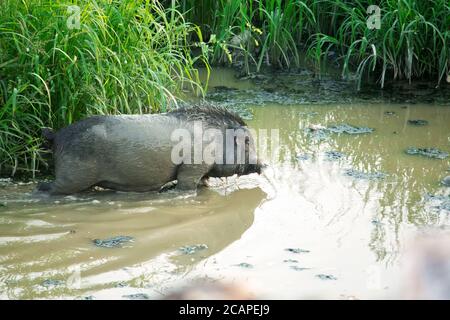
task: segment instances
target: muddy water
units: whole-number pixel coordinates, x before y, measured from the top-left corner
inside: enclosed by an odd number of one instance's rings
[[[388,97],[380,97],[377,91],[354,95],[347,84],[332,80],[314,81],[308,74],[282,75],[271,78],[236,80],[231,71],[221,70],[214,74],[210,82],[210,99],[241,111],[254,129],[279,129],[280,153],[273,159],[266,159],[270,164],[264,175],[210,181],[210,187],[200,190],[197,195],[171,191],[163,194],[142,194],[99,191],[66,197],[48,197],[32,193],[35,184],[17,184],[2,180],[0,190],[0,298],[160,298],[182,285],[196,280],[238,282],[261,298],[347,298],[402,297],[402,256],[410,238],[428,228],[448,229],[450,209],[445,200],[450,191],[439,183],[450,171],[450,158],[438,159],[404,153],[408,147],[432,147],[450,153],[450,106],[441,92],[412,90],[425,99],[398,92]],[[374,132],[361,134],[331,133],[323,128],[342,124],[372,128]],[[128,235],[134,239],[115,248],[97,247],[92,240],[109,238]],[[407,120],[428,120],[425,126],[412,126]]]

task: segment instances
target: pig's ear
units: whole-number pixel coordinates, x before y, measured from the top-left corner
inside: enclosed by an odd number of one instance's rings
[[[55,136],[55,135],[54,131],[50,128],[46,127],[42,127],[41,130],[42,137],[46,140],[50,142],[54,140]]]

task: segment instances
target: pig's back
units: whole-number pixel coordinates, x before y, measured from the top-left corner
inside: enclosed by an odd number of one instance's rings
[[[176,165],[171,161],[171,154],[173,143],[170,138],[173,130],[180,127],[180,121],[162,114],[160,115],[134,115],[96,116],[85,119],[63,129],[57,133],[55,141],[55,158],[58,162],[63,161],[92,163],[91,167],[96,169],[99,179],[125,185],[130,182],[136,185],[160,184],[169,181],[174,177]]]

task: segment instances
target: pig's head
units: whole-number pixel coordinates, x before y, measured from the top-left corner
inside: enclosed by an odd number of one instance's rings
[[[207,176],[214,177],[227,177],[235,174],[239,176],[254,173],[260,174],[263,166],[258,159],[254,137],[249,129],[245,126],[238,126],[240,127],[227,128],[224,135],[223,150],[223,159],[222,163],[215,163],[212,169]]]
[[[222,144],[223,161],[215,161],[210,171],[208,172],[207,177],[226,177],[234,175],[245,175],[253,173],[260,174],[263,166],[257,158],[255,138],[245,122],[240,116],[222,107],[209,104],[202,103],[190,107],[180,108],[169,113],[170,114],[188,123],[201,122],[204,130],[213,129],[220,133],[220,139],[216,143]]]

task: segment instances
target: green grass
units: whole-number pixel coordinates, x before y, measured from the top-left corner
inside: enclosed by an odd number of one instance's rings
[[[164,111],[175,104],[175,97],[184,88],[193,90],[200,94],[204,92],[195,65],[200,64],[207,65],[205,49],[194,57],[192,47],[199,44],[187,42],[193,38],[201,41],[202,36],[198,28],[184,19],[174,6],[163,7],[154,1],[112,0],[81,1],[47,0],[2,0],[0,4],[0,174],[29,173],[33,175],[43,169],[40,132],[40,127],[47,126],[57,129],[91,114],[145,113]],[[69,29],[66,22],[70,15],[66,10],[69,4],[79,5],[81,13],[80,29]]]
[[[203,33],[207,36],[213,35],[214,39],[213,46],[213,54],[210,62],[217,63],[233,62],[229,51],[240,51],[244,57],[247,70],[249,70],[248,64],[256,65],[258,72],[264,63],[278,67],[287,67],[300,64],[298,46],[306,33],[301,31],[305,28],[312,28],[315,24],[315,19],[310,8],[303,1],[292,1],[270,0],[264,1],[252,0],[202,0],[200,6],[197,0],[182,0],[180,5],[186,13],[186,18],[202,27]]]
[[[359,89],[364,76],[372,74],[383,88],[386,80],[394,79],[401,79],[410,81],[422,78],[431,78],[438,86],[449,72],[450,64],[450,4],[447,0],[425,1],[401,0],[385,0],[378,3],[381,10],[381,18],[380,29],[369,29],[366,24],[368,15],[366,11],[371,1],[335,1],[337,16],[332,17],[338,22],[334,31],[329,33],[316,33],[312,38],[310,49],[311,56],[317,61],[323,59],[329,50],[334,50],[341,56],[343,77],[347,76],[352,71],[356,71]]]
[[[229,50],[233,48],[235,36],[246,34],[245,40],[237,45],[248,63],[253,64],[257,73],[263,64],[279,68],[298,67],[304,65],[304,61],[300,61],[301,52],[307,50],[309,59],[316,65],[319,75],[324,61],[331,53],[339,58],[344,78],[350,74],[355,72],[359,88],[365,76],[373,75],[382,87],[387,79],[406,79],[410,81],[417,78],[431,78],[439,85],[450,71],[450,3],[446,0],[423,1],[415,0],[382,0],[378,1],[342,0],[202,0],[200,6],[198,0],[181,0],[181,6],[186,12],[187,19],[201,25],[205,35],[215,35],[214,52],[211,63],[223,63],[230,60]],[[374,3],[381,8],[381,29],[368,29],[366,22],[369,16],[366,9]]]

